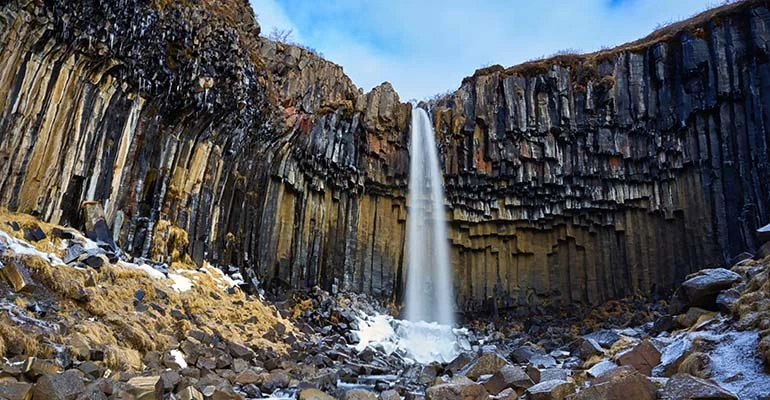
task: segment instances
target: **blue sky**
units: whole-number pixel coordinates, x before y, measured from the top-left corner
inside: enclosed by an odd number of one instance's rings
[[[475,69],[492,64],[513,65],[565,49],[576,49],[587,52],[641,38],[654,30],[660,23],[685,18],[716,4],[713,0],[379,0],[250,0],[264,33],[269,33],[274,27],[293,30],[293,40],[320,51],[328,59],[340,65],[358,86],[368,90],[384,81],[390,81],[399,93],[402,100],[421,99],[457,88],[464,77],[472,74]]]

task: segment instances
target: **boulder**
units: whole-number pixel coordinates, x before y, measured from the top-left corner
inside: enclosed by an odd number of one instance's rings
[[[28,383],[20,382],[0,382],[0,399],[13,400],[29,400],[32,398],[33,390],[33,385]]]
[[[496,395],[508,388],[518,389],[519,390],[528,388],[534,385],[533,381],[521,367],[510,365],[505,365],[488,380],[488,381],[483,384],[487,391],[492,395]]]
[[[630,365],[638,371],[648,376],[652,374],[652,369],[660,363],[661,355],[660,351],[657,348],[649,339],[645,339],[639,344],[633,348],[620,353],[616,357],[616,361],[621,365]]]
[[[618,365],[611,361],[607,360],[603,360],[594,365],[586,371],[587,375],[590,377],[595,378],[611,370],[618,368]]]
[[[399,400],[402,398],[401,397],[396,390],[390,389],[384,391],[380,393],[380,400]]]
[[[466,379],[453,379],[452,382],[431,386],[425,392],[425,396],[426,400],[469,400],[486,399],[489,395],[484,386]]]
[[[36,242],[48,238],[44,232],[38,224],[33,226],[23,228],[23,236],[25,240],[32,242]]]
[[[509,364],[506,359],[495,351],[489,351],[482,354],[479,358],[468,365],[460,374],[476,381],[481,375],[491,375],[496,373],[504,366]]]
[[[19,260],[14,259],[4,265],[0,262],[0,271],[5,278],[17,293],[22,291],[29,292],[34,290],[35,286],[34,282],[28,270]]]
[[[600,330],[582,336],[583,339],[591,339],[597,342],[601,347],[606,348],[611,348],[614,343],[620,340],[621,336],[617,333],[611,330]]]
[[[540,381],[557,380],[566,380],[569,376],[569,370],[560,368],[550,368],[546,369],[540,370]]]
[[[162,400],[163,396],[164,388],[162,380],[160,376],[149,376],[145,377],[135,377],[130,379],[127,383],[129,393],[133,395],[136,400]]]
[[[711,368],[711,360],[707,353],[695,352],[685,357],[678,368],[678,372],[688,374],[700,378],[706,378],[710,377],[712,371]]]
[[[690,307],[698,307],[710,310],[716,310],[716,298],[721,291],[728,289],[741,280],[740,275],[736,273],[723,268],[701,270],[692,277],[683,282],[681,287],[677,292],[676,298],[680,301],[672,302],[672,307],[679,308],[683,304]],[[678,313],[682,311],[674,309],[672,313]]]
[[[661,398],[669,400],[706,399],[738,399],[737,396],[712,382],[686,374],[676,374],[668,380],[663,389]]]
[[[556,367],[558,363],[554,357],[550,355],[539,355],[530,359],[529,364],[537,368],[543,369],[552,368]]]
[[[516,363],[523,364],[529,363],[531,359],[536,357],[545,355],[545,352],[531,345],[524,345],[519,347],[510,353],[509,358]]]
[[[308,388],[300,391],[298,395],[298,400],[332,400],[336,399],[332,396],[318,389],[312,388]]]
[[[578,352],[580,356],[583,360],[587,360],[593,356],[598,355],[604,354],[604,350],[600,344],[594,339],[590,338],[583,338],[579,347],[578,348]]]
[[[529,388],[526,392],[529,400],[563,400],[569,395],[575,393],[576,387],[574,383],[569,382],[562,380],[551,380],[547,381],[544,381]]]
[[[49,374],[43,375],[37,382],[33,394],[33,400],[74,400],[85,392],[86,388],[81,377],[77,371],[71,370],[61,373]]]
[[[176,397],[177,400],[204,400],[204,396],[199,390],[192,386],[188,386],[177,392]]]
[[[346,391],[342,394],[341,400],[377,400],[377,396],[373,393],[367,390],[361,389],[354,389]]]
[[[571,400],[655,400],[657,393],[657,386],[647,377],[632,369],[619,368],[602,376],[602,378],[595,381],[587,388],[577,393]]]
[[[473,355],[470,353],[461,353],[453,360],[446,366],[445,370],[455,373],[467,367],[473,360]]]
[[[115,243],[110,229],[106,221],[102,207],[98,202],[92,201],[87,201],[80,204],[84,211],[86,234],[87,237],[92,240],[111,249],[114,253],[118,251],[117,245]]]
[[[692,352],[692,342],[686,338],[675,340],[664,348],[661,353],[660,363],[653,370],[655,376],[662,376],[669,377],[677,373],[680,365],[685,358]]]
[[[698,307],[690,307],[686,313],[678,315],[676,318],[676,321],[679,326],[683,328],[687,328],[691,327],[703,319],[710,319],[714,317],[715,313]]]

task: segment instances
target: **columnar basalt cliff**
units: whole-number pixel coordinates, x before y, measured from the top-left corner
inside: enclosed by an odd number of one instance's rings
[[[0,8],[0,202],[10,210],[28,212],[57,223],[82,225],[81,201],[97,201],[103,206],[118,243],[130,253],[169,262],[189,254],[196,262],[239,265],[255,280],[274,288],[319,286],[372,293],[383,298],[399,299],[403,280],[410,105],[402,103],[389,83],[364,94],[333,64],[304,49],[263,39],[245,1],[120,1],[44,2],[40,0],[6,4]],[[456,287],[461,308],[476,309],[491,297],[501,306],[577,302],[592,303],[641,291],[665,290],[689,271],[720,263],[754,247],[754,229],[770,218],[770,91],[770,3],[751,1],[729,6],[622,48],[581,56],[564,56],[511,68],[494,67],[476,72],[454,93],[431,104],[443,161]]]

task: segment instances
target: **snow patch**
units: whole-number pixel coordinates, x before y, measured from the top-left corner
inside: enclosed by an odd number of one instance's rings
[[[376,315],[358,318],[359,330],[352,332],[359,337],[359,343],[353,347],[359,352],[369,347],[389,355],[395,353],[401,355],[404,359],[415,363],[428,364],[435,361],[447,363],[455,359],[461,352],[471,350],[468,329],[458,329],[432,322],[414,322],[396,319],[387,315]]]
[[[168,278],[173,281],[173,284],[169,286],[174,290],[178,292],[185,292],[191,290],[193,286],[193,282],[188,278],[179,274],[173,273],[168,273]]]
[[[59,257],[53,254],[43,252],[38,250],[32,245],[25,241],[17,239],[6,233],[7,232],[0,231],[0,240],[17,255],[28,255],[42,258],[47,261],[53,266],[64,266],[65,264]]]
[[[174,362],[179,365],[182,369],[188,368],[188,364],[187,364],[183,354],[181,351],[175,349],[170,351],[170,355],[174,358]]]
[[[122,261],[118,261],[117,265],[123,267],[131,269],[137,269],[143,271],[148,274],[152,278],[160,280],[164,280],[168,277],[162,272],[149,265],[144,263],[140,264],[131,263]]]

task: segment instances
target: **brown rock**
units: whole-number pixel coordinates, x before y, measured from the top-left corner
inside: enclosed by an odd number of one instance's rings
[[[705,379],[711,375],[711,359],[707,354],[700,352],[696,352],[687,356],[681,363],[678,368],[678,372]]]
[[[49,374],[43,375],[37,382],[33,394],[33,400],[73,400],[83,393],[86,389],[82,379],[76,371],[71,370],[58,374]]]
[[[235,378],[235,382],[242,385],[253,384],[260,384],[263,380],[262,374],[257,372],[252,369],[248,369],[238,374]]]
[[[652,382],[648,378],[632,368],[618,368],[604,375],[593,382],[591,386],[577,393],[572,399],[575,400],[652,400],[656,399],[657,389],[656,385]]]
[[[360,389],[352,389],[354,390],[349,390],[343,393],[341,400],[377,400],[377,396],[373,393],[366,390]]]
[[[593,356],[598,355],[604,354],[604,350],[599,343],[595,340],[591,338],[584,338],[581,344],[578,349],[580,356],[583,360],[587,360]]]
[[[504,366],[509,364],[505,358],[493,351],[491,352],[487,352],[483,354],[476,360],[466,367],[466,369],[461,373],[471,379],[475,380],[483,375],[494,374],[500,370]]]
[[[716,313],[696,307],[690,307],[686,313],[678,315],[676,318],[676,321],[681,327],[688,328],[694,325],[703,318],[712,318]]]
[[[676,374],[668,380],[663,389],[663,399],[672,400],[707,399],[715,400],[717,399],[738,400],[737,396],[719,386],[712,382],[686,374]]]
[[[518,400],[519,398],[518,394],[517,393],[514,389],[510,388],[504,390],[498,394],[492,397],[491,398],[495,400]]]
[[[298,396],[298,400],[334,400],[334,397],[329,395],[318,389],[313,388],[304,389],[300,391]]]
[[[640,372],[650,377],[653,368],[660,362],[661,354],[654,344],[649,339],[645,339],[637,346],[629,350],[624,351],[616,356],[617,362],[621,365],[631,365]]]
[[[14,259],[4,265],[0,262],[0,271],[5,279],[10,283],[16,292],[24,291],[29,292],[34,290],[35,286],[34,282],[27,268],[18,260]]]
[[[505,365],[486,382],[485,381],[484,386],[489,393],[493,395],[497,395],[507,388],[520,389],[527,389],[535,384],[520,366]]]
[[[33,385],[28,383],[18,382],[2,382],[0,385],[0,398],[8,400],[31,400],[33,393]]]
[[[436,385],[428,388],[425,393],[426,400],[478,400],[487,399],[489,395],[485,388],[480,384],[474,382],[452,381],[454,382]]]
[[[22,366],[21,370],[24,374],[30,378],[35,379],[42,375],[47,374],[54,374],[60,372],[61,368],[56,364],[49,361],[39,359],[35,357],[28,357]]]
[[[128,392],[134,396],[136,400],[162,400],[164,387],[160,376],[150,376],[146,377],[136,377],[132,378],[127,382]]]
[[[400,400],[401,398],[397,391],[396,391],[392,389],[388,389],[390,390],[386,390],[381,393],[380,394],[380,400]]]
[[[187,386],[178,392],[176,395],[177,400],[204,400],[203,394],[198,390],[192,386]]]
[[[563,400],[570,394],[575,393],[576,389],[575,384],[573,383],[561,380],[552,380],[548,381],[544,381],[527,389],[528,399],[531,400]]]

